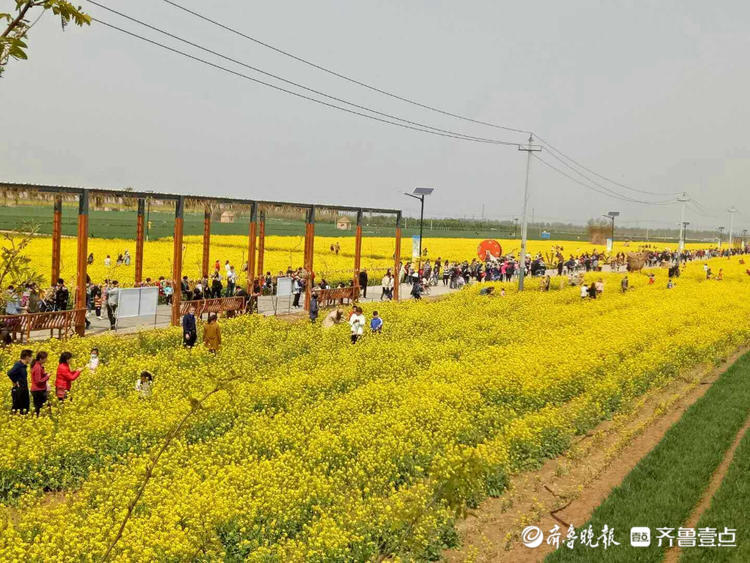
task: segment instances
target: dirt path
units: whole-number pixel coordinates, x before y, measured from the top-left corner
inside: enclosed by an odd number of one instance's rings
[[[487,499],[478,509],[470,512],[468,517],[457,525],[462,541],[462,548],[444,552],[445,560],[453,562],[520,562],[541,561],[553,548],[545,543],[535,549],[527,548],[520,541],[520,532],[525,526],[533,524],[546,531],[558,524],[564,535],[568,525],[581,526],[587,521],[593,511],[656,444],[682,415],[684,410],[704,395],[710,386],[748,348],[744,348],[731,355],[719,368],[699,368],[642,397],[625,412],[602,424],[575,443],[565,455],[546,462],[540,470],[514,476],[506,493],[498,498]]]

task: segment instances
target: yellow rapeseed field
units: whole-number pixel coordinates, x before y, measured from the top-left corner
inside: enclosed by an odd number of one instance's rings
[[[667,289],[666,271],[660,269],[652,286],[644,274],[631,274],[631,291],[619,292],[620,274],[606,274],[603,299],[581,301],[577,288],[554,286],[551,292],[529,290],[520,295],[507,286],[508,296],[480,296],[475,285],[437,301],[378,304],[385,330],[351,346],[346,325],[329,329],[255,316],[223,321],[224,343],[218,354],[181,348],[179,329],[164,329],[121,339],[110,335],[43,344],[52,357],[70,348],[76,365],[82,365],[96,344],[105,363],[94,374],[86,370],[73,385],[73,401],[39,418],[10,416],[7,396],[0,419],[4,432],[0,447],[0,561],[99,561],[115,534],[156,450],[197,399],[220,383],[221,390],[207,400],[164,453],[113,554],[118,561],[363,561],[385,556],[418,559],[434,558],[453,535],[453,520],[462,508],[503,490],[508,474],[530,468],[566,450],[572,439],[619,410],[625,403],[703,363],[714,362],[750,339],[750,278],[737,258],[711,260],[713,272],[724,269],[724,281],[706,280],[700,263],[689,264],[673,289]],[[152,397],[142,399],[133,388],[138,373],[146,368],[156,375]],[[437,240],[428,244],[447,256],[462,252],[455,241]],[[6,371],[21,348],[16,346],[0,353]],[[386,242],[370,255],[390,252]],[[369,319],[374,304],[364,308]]]
[[[134,264],[135,244],[133,240],[91,238],[88,242],[89,252],[94,253],[94,262],[88,269],[91,280],[99,283],[106,279],[117,279],[123,285],[132,285],[134,281]],[[314,265],[316,273],[332,281],[348,280],[353,275],[354,237],[316,237]],[[304,237],[267,236],[264,269],[275,275],[291,266],[295,269],[303,264]],[[393,268],[393,256],[395,248],[395,238],[363,237],[361,266],[371,271],[372,275],[382,277],[387,268]],[[425,238],[422,246],[428,250],[428,257],[462,261],[477,257],[477,248],[482,239],[446,238]],[[157,279],[161,276],[171,278],[173,254],[173,242],[167,239],[145,242],[143,278]],[[228,259],[239,272],[248,257],[248,240],[244,236],[225,236],[211,237],[211,264],[218,259],[222,264]],[[551,254],[555,246],[562,247],[565,255],[597,250],[603,253],[604,247],[578,241],[529,241],[529,253]],[[188,236],[184,238],[183,274],[192,278],[200,276],[202,260],[202,236]],[[28,254],[33,257],[35,267],[48,278],[51,267],[51,238],[39,237],[28,246]],[[76,258],[76,239],[64,238],[61,245],[61,270],[63,278],[71,285],[75,284]],[[520,248],[519,240],[499,240],[504,252],[518,255]],[[402,257],[406,262],[412,258],[412,239],[402,239]],[[132,260],[130,266],[115,265],[117,255],[129,250]],[[616,243],[614,252],[636,250],[642,243]],[[330,245],[340,244],[340,251],[338,255],[330,251]],[[104,260],[109,253],[112,266],[106,268]],[[706,245],[694,244],[687,247],[702,248]],[[664,245],[651,245],[662,250]]]

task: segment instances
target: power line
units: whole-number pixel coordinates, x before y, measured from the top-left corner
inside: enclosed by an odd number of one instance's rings
[[[267,87],[334,109],[383,123],[421,132],[444,137],[487,144],[506,145],[517,146],[518,144],[505,141],[493,140],[485,140],[464,136],[460,134],[451,134],[409,125],[401,122],[388,120],[347,108],[308,96],[267,82],[209,61],[130,31],[96,18],[91,17],[93,21],[132,37],[216,69]]]
[[[638,200],[630,196],[618,192],[600,183],[586,175],[563,159],[556,155],[554,152],[550,151],[549,154],[565,166],[592,184],[618,197],[625,198],[629,201],[641,203],[646,203],[642,200]],[[659,202],[662,203],[673,203],[672,199],[667,202]]]
[[[326,67],[303,58],[244,33],[236,29],[219,22],[170,0],[162,0],[167,4],[223,29],[290,58],[336,77],[370,90],[419,107],[448,116],[474,123],[512,132],[527,134],[531,131],[505,126],[471,118],[419,102],[413,99],[402,96],[350,77]]]
[[[409,120],[401,117],[376,110],[326,93],[306,86],[300,83],[289,80],[283,77],[266,71],[238,60],[171,33],[165,30],[106,6],[94,0],[87,0],[92,4],[135,23],[191,46],[264,75],[275,79],[287,84],[327,98],[371,113],[419,127],[466,138],[472,140],[517,146],[518,143],[483,137],[479,137],[455,131],[435,127],[419,122]]]
[[[521,129],[473,118],[445,110],[381,88],[354,78],[275,46],[179,4],[172,0],[162,0],[167,4],[204,21],[280,54],[328,74],[370,90],[415,106],[468,122],[508,131],[519,133],[529,134],[533,131]],[[680,192],[660,192],[638,189],[607,177],[583,165],[561,151],[544,139],[536,135],[539,141],[543,143],[551,153],[555,152],[575,165],[605,181],[624,189],[638,193],[650,195],[676,195]]]
[[[644,190],[632,187],[622,183],[618,182],[596,172],[578,162],[558,149],[542,138],[536,135],[538,141],[545,145],[551,153],[556,153],[570,162],[601,179],[620,187],[637,193],[641,193],[649,195],[676,195],[682,192],[659,192]]]
[[[583,187],[606,196],[622,201],[647,205],[666,205],[673,204],[675,201],[653,202],[638,200],[618,195],[601,190],[596,187],[592,186],[581,181],[553,165],[543,159],[535,154],[534,157],[544,165]]]

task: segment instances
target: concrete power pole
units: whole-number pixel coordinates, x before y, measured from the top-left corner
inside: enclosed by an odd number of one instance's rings
[[[685,224],[686,204],[690,200],[686,192],[683,192],[681,196],[676,199],[682,203],[681,210],[680,230],[679,243],[679,252],[683,252],[685,245]]]
[[[533,152],[539,152],[543,149],[538,145],[533,145],[533,134],[530,134],[528,145],[523,146],[519,144],[518,151],[527,151],[527,160],[525,186],[524,191],[522,213],[521,240],[521,246],[519,264],[519,283],[518,287],[519,291],[523,291],[524,287],[526,249],[527,245],[527,234],[528,224],[527,217],[529,194],[529,183],[531,158]]]

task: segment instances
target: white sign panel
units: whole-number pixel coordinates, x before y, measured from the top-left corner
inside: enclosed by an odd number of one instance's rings
[[[142,287],[141,290],[139,312],[139,316],[155,316],[157,312],[159,289],[158,287]]]
[[[127,318],[139,316],[140,292],[139,288],[123,288],[119,290],[119,299],[116,313],[118,318]]]
[[[277,280],[277,297],[283,297],[292,295],[293,287],[293,279],[290,277],[278,277]]]
[[[155,316],[157,310],[159,290],[158,287],[145,287],[141,288],[128,288],[119,290],[119,302],[117,310],[117,318],[129,318],[143,316]]]

